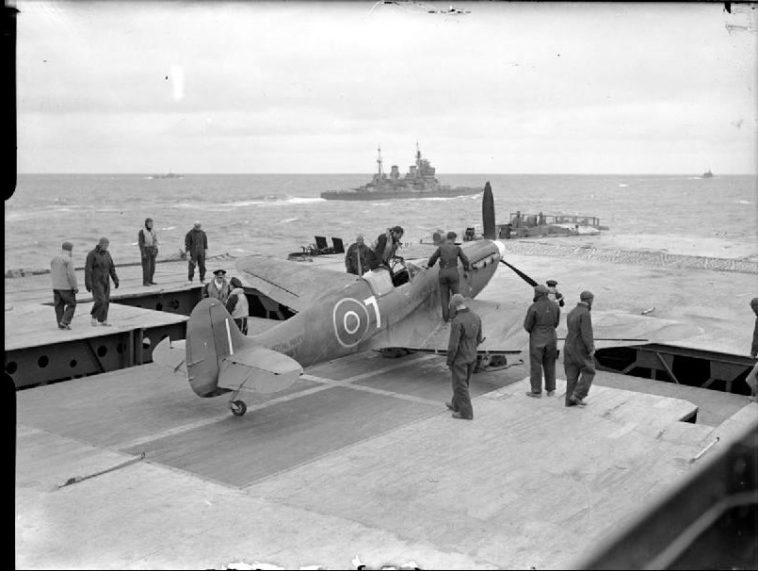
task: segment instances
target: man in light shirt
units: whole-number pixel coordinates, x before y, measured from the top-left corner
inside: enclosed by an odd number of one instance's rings
[[[70,325],[75,311],[78,288],[77,278],[74,269],[72,254],[73,244],[67,241],[62,244],[61,252],[51,260],[51,275],[54,298],[54,308],[59,329],[70,330]]]

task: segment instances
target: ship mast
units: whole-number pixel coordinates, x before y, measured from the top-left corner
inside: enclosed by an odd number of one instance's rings
[[[377,150],[378,150],[378,157],[376,163],[377,161],[378,167],[378,176],[381,177],[383,176],[382,166],[381,147],[379,146]]]

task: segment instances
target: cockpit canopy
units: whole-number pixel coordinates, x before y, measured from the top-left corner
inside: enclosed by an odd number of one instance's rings
[[[390,262],[391,271],[384,267],[378,268],[366,273],[362,276],[369,284],[372,290],[377,297],[385,295],[395,288],[412,281],[424,268],[416,263],[406,261],[401,258],[393,258]]]

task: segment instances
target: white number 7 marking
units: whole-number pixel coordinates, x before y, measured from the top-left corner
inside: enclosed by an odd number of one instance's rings
[[[378,305],[375,296],[371,296],[364,300],[364,304],[368,306],[372,306],[375,312],[376,316],[377,323],[376,327],[381,329],[381,319]]]

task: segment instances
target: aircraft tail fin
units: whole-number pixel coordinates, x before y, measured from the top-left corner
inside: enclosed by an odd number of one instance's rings
[[[285,389],[301,375],[303,369],[295,360],[275,351],[259,346],[251,339],[242,334],[221,302],[211,297],[200,301],[193,310],[187,323],[186,340],[186,364],[189,382],[194,392],[202,397],[209,397],[240,388],[245,383],[248,388],[261,392],[274,392]]]

